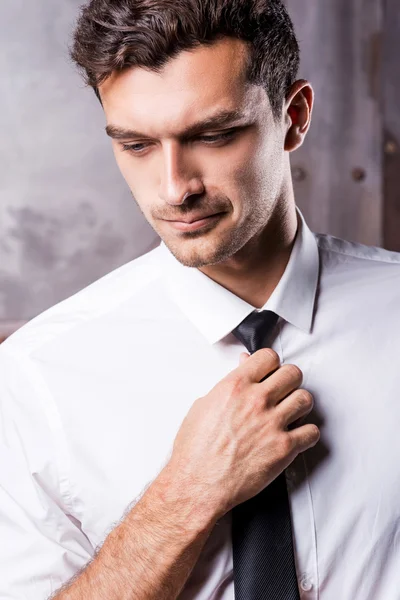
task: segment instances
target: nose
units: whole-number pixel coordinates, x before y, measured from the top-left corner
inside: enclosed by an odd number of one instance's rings
[[[163,162],[159,193],[159,197],[168,204],[173,205],[179,205],[183,204],[187,196],[195,194],[200,194],[204,193],[204,186],[198,174],[196,174],[194,165],[189,164],[189,158],[184,156],[184,149],[176,142],[172,141],[171,143],[166,143],[163,149]]]

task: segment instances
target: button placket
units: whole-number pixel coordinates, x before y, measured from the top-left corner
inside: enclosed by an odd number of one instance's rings
[[[291,506],[293,528],[295,539],[295,549],[298,561],[298,584],[301,597],[308,600],[319,600],[319,583],[318,564],[314,510],[307,466],[304,453],[300,453],[286,471],[287,482]],[[280,325],[278,339],[279,347],[277,351],[282,363],[292,363],[297,364],[296,355],[298,345],[301,350],[299,338],[302,334],[289,323],[280,320]],[[302,386],[307,390],[309,376],[317,356],[316,352],[303,363],[299,365],[303,373],[303,381]]]

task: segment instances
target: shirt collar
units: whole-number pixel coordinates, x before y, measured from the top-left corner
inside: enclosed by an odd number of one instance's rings
[[[158,249],[163,263],[162,274],[171,297],[197,329],[213,344],[221,340],[243,321],[256,308],[217,283],[196,268],[183,266],[174,256],[162,241]],[[300,210],[296,205],[298,217],[298,229],[294,245],[286,268],[277,286],[268,300],[261,310],[272,310],[282,318],[305,332],[310,334],[319,273],[319,253],[315,236],[308,227]]]

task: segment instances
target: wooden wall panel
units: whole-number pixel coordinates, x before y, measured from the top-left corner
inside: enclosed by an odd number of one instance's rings
[[[297,202],[313,230],[372,245],[382,245],[383,196],[382,191],[382,127],[380,109],[380,54],[383,20],[382,4],[380,0],[285,0],[294,23],[301,47],[302,59],[300,75],[312,83],[316,94],[316,100],[311,129],[303,146],[291,156]]]
[[[383,48],[383,121],[385,137],[384,152],[384,247],[400,252],[400,4],[399,0],[385,0],[385,32]]]

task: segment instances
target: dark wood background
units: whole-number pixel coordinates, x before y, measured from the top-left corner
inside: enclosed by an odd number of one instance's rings
[[[82,82],[68,61],[67,43],[81,0],[55,3],[51,0],[40,0],[27,4],[7,0],[2,7],[0,23],[0,62],[5,84],[0,100],[1,135],[0,144],[0,340],[34,316],[115,268],[156,246],[159,240],[137,209],[117,169],[103,129],[103,114],[92,92],[83,88]],[[312,82],[316,96],[312,125],[304,146],[291,156],[296,199],[312,230],[400,252],[400,0],[286,0],[300,42],[302,57],[300,76]]]
[[[316,95],[316,101],[311,129],[302,148],[292,155],[292,169],[297,201],[312,229],[362,243],[400,251],[400,110],[400,0],[285,0],[294,21],[302,52],[301,76],[312,82]]]

